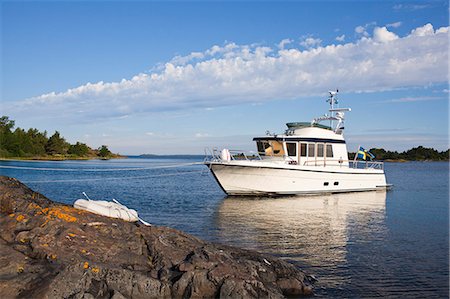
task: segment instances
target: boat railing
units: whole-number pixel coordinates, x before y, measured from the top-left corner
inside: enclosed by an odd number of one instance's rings
[[[258,152],[251,151],[235,150],[228,150],[229,154],[230,160],[248,160],[246,161],[263,160]],[[204,162],[216,162],[223,161],[222,154],[222,153],[218,148],[214,148],[210,149],[209,148],[205,148],[205,157]]]
[[[204,163],[209,162],[215,162],[220,160],[220,153],[218,149],[219,148],[210,148],[206,147],[204,150],[205,154]]]
[[[341,159],[317,159],[313,160],[309,160],[304,162],[303,165],[308,166],[344,166],[348,165],[349,168],[358,169],[375,169],[384,170],[384,164],[383,162],[375,161],[345,160]]]
[[[262,159],[259,153],[254,151],[250,151],[234,150],[229,150],[231,158],[231,160],[250,160],[248,161],[257,160],[262,160]]]
[[[352,160],[354,161],[349,161],[349,167],[356,169],[375,169],[384,170],[384,162],[374,161],[368,161]]]

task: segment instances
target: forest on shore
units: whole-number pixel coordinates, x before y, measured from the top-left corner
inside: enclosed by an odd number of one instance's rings
[[[84,143],[78,142],[71,144],[65,140],[57,130],[49,138],[46,131],[41,132],[37,129],[31,128],[27,130],[18,127],[14,129],[15,125],[15,120],[10,120],[8,116],[2,116],[0,119],[0,158],[35,159],[54,160],[77,159],[91,159],[95,158],[106,159],[120,157],[120,156],[111,152],[106,145],[102,145],[97,149],[93,149]]]
[[[381,148],[373,148],[368,151],[375,156],[374,160],[383,161],[449,161],[449,150],[444,151],[440,152],[433,148],[428,148],[421,146],[419,146],[402,152],[392,151],[387,151]],[[349,160],[353,160],[356,153],[349,153]]]

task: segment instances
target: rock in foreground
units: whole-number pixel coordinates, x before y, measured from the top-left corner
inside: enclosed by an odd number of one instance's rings
[[[185,233],[166,227],[149,227],[97,215],[62,204],[53,202],[14,179],[0,176],[0,284],[0,297],[49,298],[208,298],[216,297],[229,298],[277,298],[287,296],[311,295],[312,291],[303,272],[292,265],[267,255],[222,245],[207,243]]]

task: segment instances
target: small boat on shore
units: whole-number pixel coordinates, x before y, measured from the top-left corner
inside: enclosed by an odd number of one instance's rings
[[[129,208],[114,199],[112,201],[96,200],[91,200],[84,191],[83,194],[87,199],[79,199],[74,202],[74,207],[78,209],[85,210],[97,214],[102,215],[107,217],[121,219],[130,222],[135,222],[140,221],[146,225],[150,225],[150,224],[142,220],[138,215],[137,211]]]
[[[328,101],[330,105],[329,114],[314,119],[310,122],[303,122],[287,123],[287,129],[284,134],[271,134],[267,131],[266,136],[255,137],[257,152],[245,152],[226,149],[219,150],[215,149],[210,152],[204,163],[208,166],[214,177],[225,193],[229,195],[284,195],[332,193],[362,191],[384,190],[391,186],[386,181],[383,162],[368,161],[369,154],[362,150],[363,161],[355,159],[349,162],[347,148],[343,133],[344,129],[345,112],[352,110],[348,108],[334,108],[338,102],[336,96],[338,92],[330,91]],[[329,126],[321,124],[325,121],[329,121]]]

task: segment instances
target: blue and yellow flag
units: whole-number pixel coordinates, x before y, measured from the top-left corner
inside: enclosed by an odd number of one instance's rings
[[[370,157],[370,159],[374,159],[376,157],[373,154],[366,150],[362,147],[360,146],[357,153],[357,158],[364,159],[362,160],[367,160],[368,157]]]

